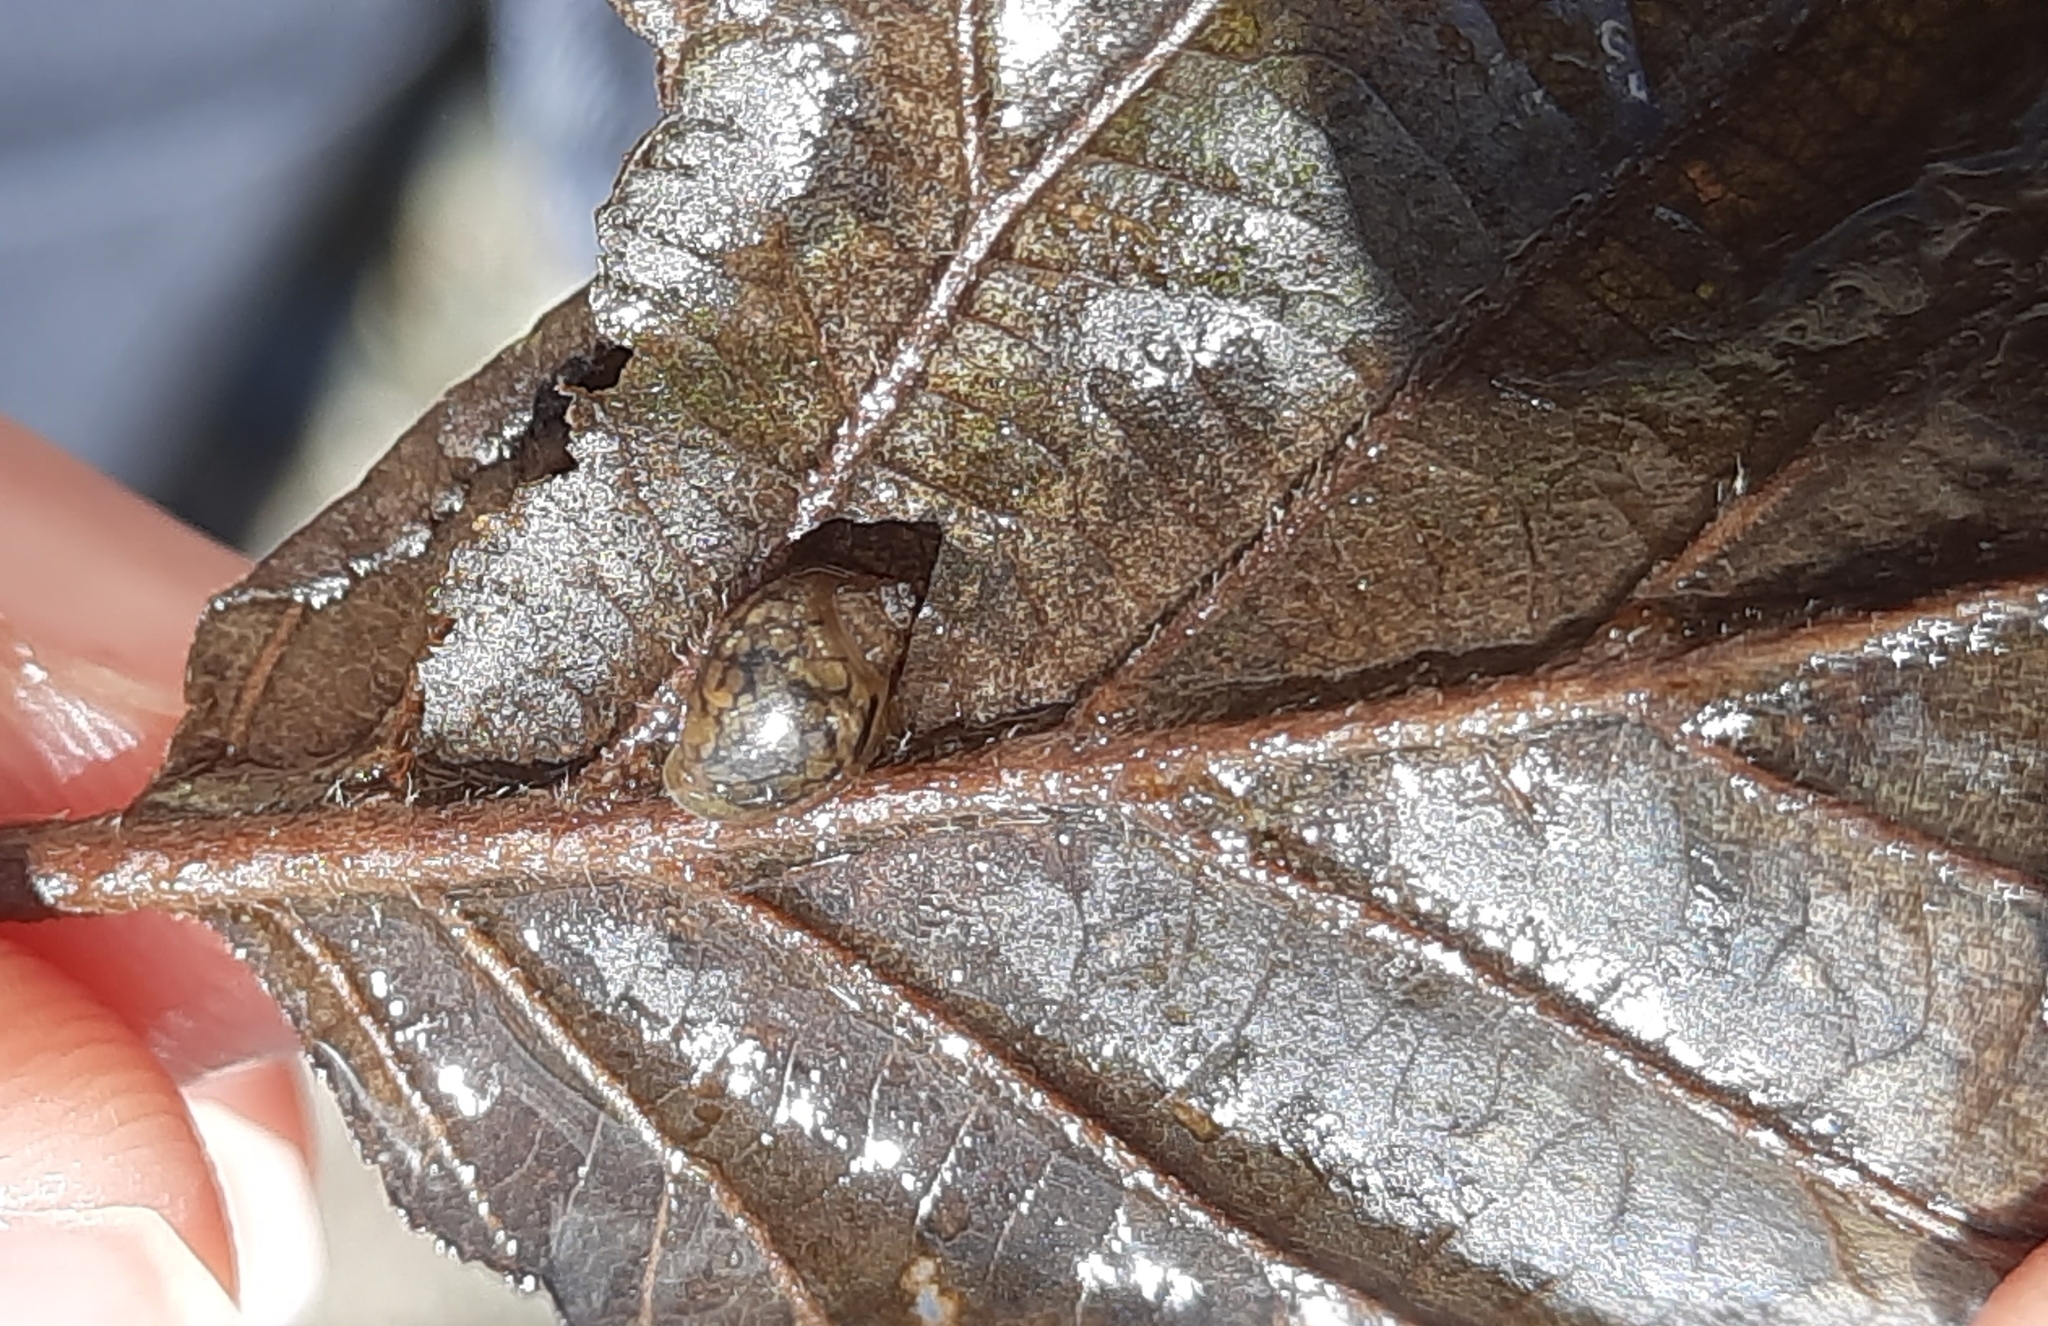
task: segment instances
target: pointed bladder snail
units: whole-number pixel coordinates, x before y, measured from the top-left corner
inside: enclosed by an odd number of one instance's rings
[[[783,576],[741,604],[715,633],[689,689],[678,742],[664,766],[664,787],[681,806],[711,818],[727,819],[769,813],[798,803],[865,768],[889,727],[890,696],[916,606],[914,590],[904,583],[826,569],[810,569]]]

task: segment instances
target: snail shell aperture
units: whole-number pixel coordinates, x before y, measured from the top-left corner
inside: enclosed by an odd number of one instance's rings
[[[742,603],[715,633],[689,688],[679,738],[664,767],[664,787],[679,805],[712,819],[730,819],[770,813],[801,802],[865,768],[888,729],[890,693],[907,639],[914,601],[908,585],[824,568],[782,576]]]

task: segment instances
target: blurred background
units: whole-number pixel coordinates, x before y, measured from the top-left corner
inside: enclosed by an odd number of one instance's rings
[[[0,0],[0,411],[225,541],[258,556],[345,489],[438,396],[588,277],[594,264],[593,210],[606,195],[623,153],[655,117],[652,52],[599,0],[65,0]],[[321,1180],[331,1251],[327,1286],[301,1326],[461,1326],[552,1322],[544,1301],[516,1296],[492,1275],[446,1258],[385,1206],[379,1181],[355,1159],[331,1102],[321,1101]]]
[[[656,116],[651,51],[599,0],[68,0],[0,0],[0,308],[0,410],[225,541],[259,553],[346,483],[436,396],[589,275],[595,257],[591,212],[607,193],[623,153]]]

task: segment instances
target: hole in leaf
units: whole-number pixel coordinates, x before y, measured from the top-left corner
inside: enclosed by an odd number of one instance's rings
[[[532,417],[522,444],[514,458],[516,481],[522,484],[574,470],[576,462],[569,448],[570,432],[565,418],[573,396],[562,388],[574,388],[587,392],[603,391],[615,386],[633,351],[626,347],[600,342],[585,354],[569,358],[553,373],[551,382],[536,389]]]
[[[912,587],[921,604],[942,541],[939,526],[926,522],[859,522],[848,520],[831,520],[802,536],[771,564],[761,583],[801,570],[829,568],[903,582]]]

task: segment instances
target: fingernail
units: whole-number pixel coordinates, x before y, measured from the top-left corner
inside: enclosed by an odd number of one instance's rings
[[[243,1326],[287,1326],[308,1307],[320,1287],[325,1262],[324,1242],[314,1187],[300,1151],[276,1132],[215,1099],[194,1092],[186,1097],[193,1121],[211,1161],[227,1212],[236,1258]]]
[[[139,788],[183,706],[180,696],[46,646],[33,650],[4,616],[0,616],[0,784],[8,787],[9,815],[24,820],[119,808]]]
[[[5,1285],[6,1319],[21,1326],[238,1326],[236,1308],[218,1281],[157,1211],[141,1207],[111,1207],[79,1212],[56,1212],[0,1217],[0,1285]]]

